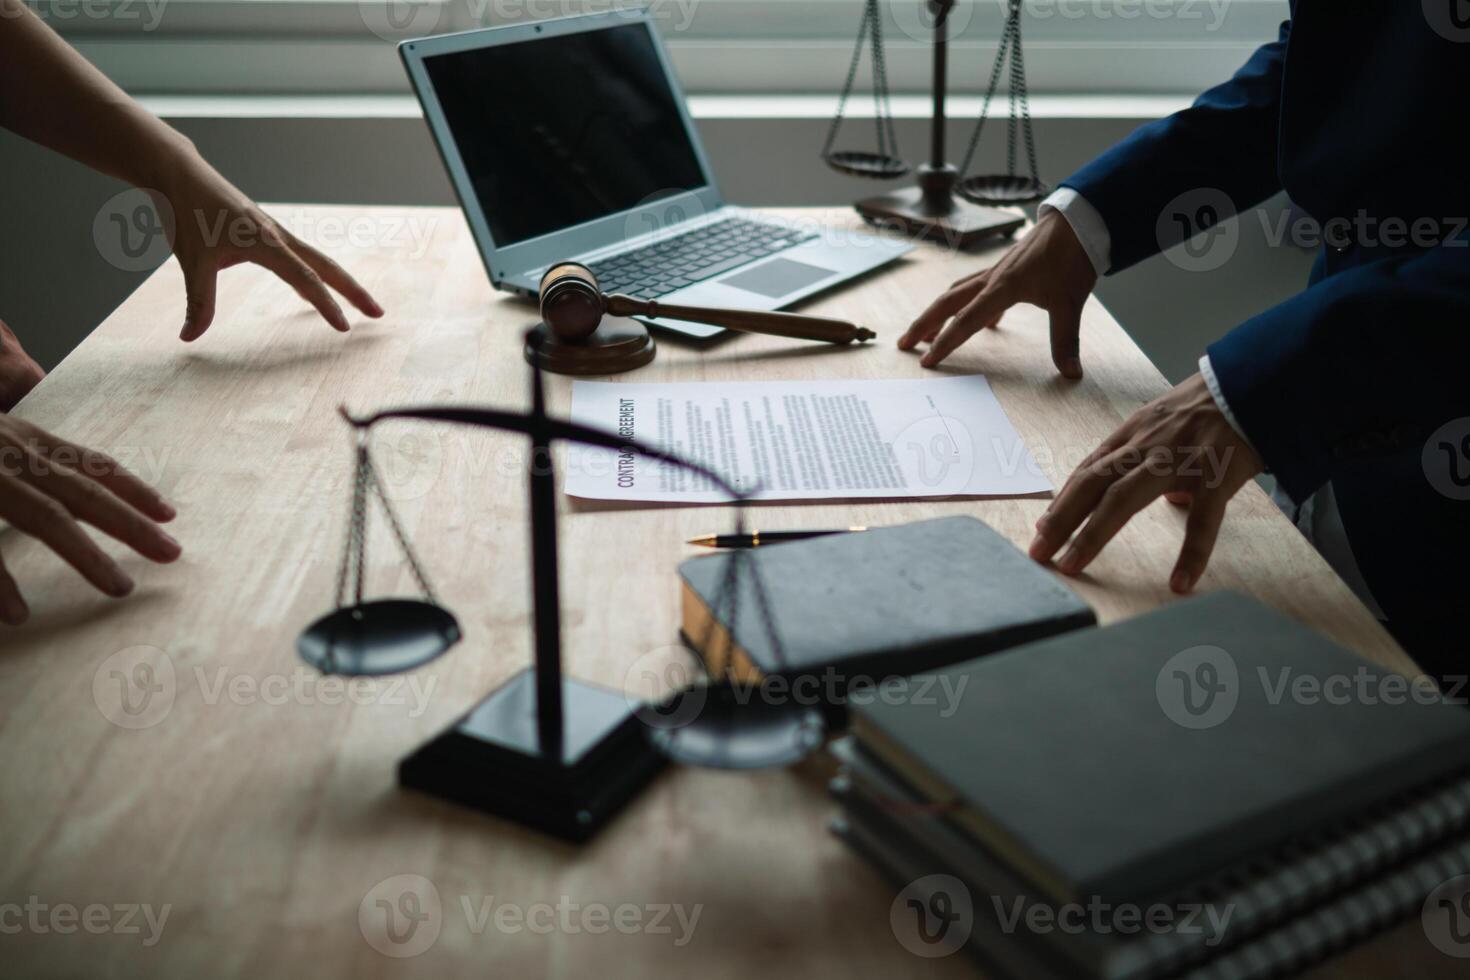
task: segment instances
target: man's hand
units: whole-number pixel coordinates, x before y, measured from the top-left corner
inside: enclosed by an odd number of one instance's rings
[[[180,337],[186,342],[195,340],[208,329],[215,315],[216,277],[220,270],[245,262],[262,265],[290,285],[338,331],[349,330],[347,319],[328,287],[337,291],[370,317],[381,317],[384,311],[371,295],[334,261],[277,224],[195,152],[191,146],[184,147],[168,165],[160,168],[162,186],[153,191],[165,197],[172,216],[171,244],[185,276],[187,309]]]
[[[0,321],[0,412],[9,412],[46,374],[40,367],[25,351],[16,336],[4,321]]]
[[[0,415],[0,518],[21,532],[37,538],[71,565],[102,592],[115,597],[125,596],[134,588],[131,578],[80,528],[83,521],[126,544],[151,561],[173,562],[181,553],[180,545],[156,524],[172,519],[176,512],[158,493],[103,453],[80,447],[12,416]],[[0,622],[16,626],[28,617],[28,608],[13,578],[0,560]]]
[[[923,340],[933,342],[921,361],[922,367],[936,367],[974,333],[997,325],[1003,313],[1016,303],[1029,303],[1049,311],[1052,357],[1059,372],[1069,378],[1081,378],[1082,369],[1078,354],[1081,311],[1098,278],[1091,262],[1065,218],[1057,210],[1048,210],[1038,221],[1033,229],[992,267],[958,281],[918,317],[898,342],[899,349],[910,350]]]
[[[1064,574],[1079,574],[1131,517],[1161,494],[1189,507],[1183,545],[1169,582],[1173,591],[1186,594],[1201,577],[1210,556],[1230,497],[1264,468],[1261,459],[1224,418],[1198,373],[1135,413],[1082,462],[1039,521],[1029,554],[1039,561],[1047,561],[1071,538],[1071,544],[1056,564]],[[1074,539],[1072,534],[1086,519],[1086,524]]]

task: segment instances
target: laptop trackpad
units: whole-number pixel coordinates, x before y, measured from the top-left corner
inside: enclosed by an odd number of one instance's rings
[[[832,270],[785,258],[777,258],[719,280],[720,284],[731,286],[772,298],[781,297],[835,274]]]

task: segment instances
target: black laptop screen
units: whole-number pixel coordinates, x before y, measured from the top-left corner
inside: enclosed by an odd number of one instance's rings
[[[424,64],[497,246],[518,242],[629,209],[658,197],[703,186],[705,181],[647,27],[633,24],[431,57]]]

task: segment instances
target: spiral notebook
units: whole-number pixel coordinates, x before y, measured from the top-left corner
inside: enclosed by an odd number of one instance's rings
[[[853,709],[854,741],[835,750],[847,767],[840,832],[878,865],[896,876],[947,872],[966,882],[981,913],[1006,919],[995,897],[1054,910],[1096,902],[1112,908],[1210,906],[1229,915],[1196,917],[1196,928],[1140,934],[1011,930],[1005,941],[1061,957],[1060,974],[1114,978],[1157,977],[1230,964],[1223,976],[1262,976],[1321,956],[1419,908],[1434,889],[1470,871],[1470,710],[1431,700],[1428,690],[1373,666],[1310,630],[1243,596],[1221,593],[1183,602],[1118,625],[1045,640],[950,669],[969,678],[970,697],[946,719],[919,705],[876,702]]]

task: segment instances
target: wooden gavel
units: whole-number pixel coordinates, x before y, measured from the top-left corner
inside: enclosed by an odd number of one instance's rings
[[[605,316],[677,319],[742,331],[841,344],[874,339],[877,335],[872,331],[845,321],[790,313],[668,305],[620,294],[603,294],[592,270],[574,261],[553,265],[541,278],[539,297],[541,318],[556,337],[569,343],[584,341],[596,331]]]

